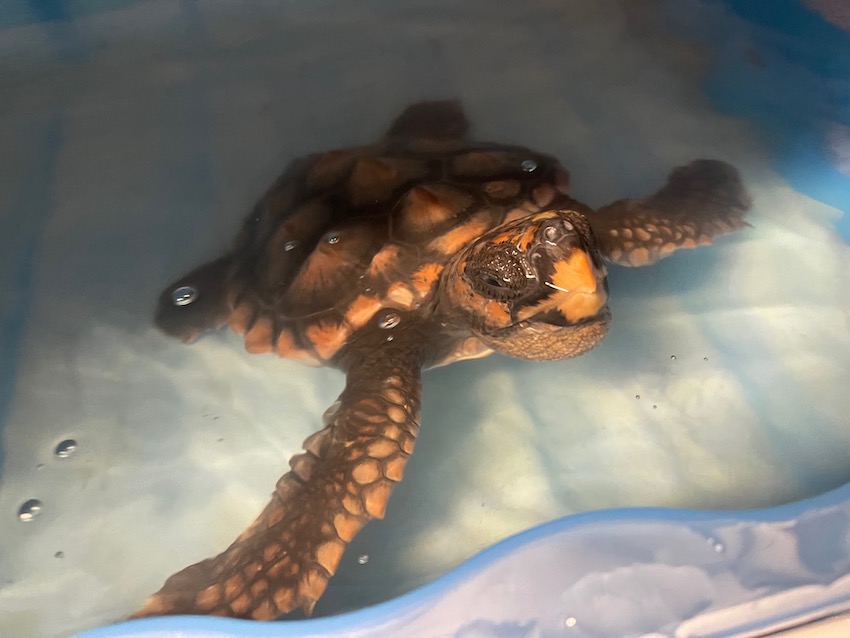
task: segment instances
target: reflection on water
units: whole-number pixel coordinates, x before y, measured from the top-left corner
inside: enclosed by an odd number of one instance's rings
[[[579,359],[557,363],[525,363],[497,357],[457,364],[425,375],[423,425],[417,448],[383,522],[372,524],[355,540],[317,613],[326,614],[387,598],[424,582],[508,534],[572,512],[619,506],[755,507],[799,498],[848,481],[850,348],[847,323],[848,251],[832,229],[838,213],[791,190],[773,171],[760,143],[745,122],[714,113],[700,89],[708,53],[665,30],[653,1],[332,3],[176,4],[154,0],[43,27],[23,24],[0,31],[4,94],[15,96],[0,107],[0,165],[0,240],[3,460],[0,488],[0,635],[49,635],[119,619],[159,586],[164,575],[222,549],[260,511],[283,467],[342,388],[341,374],[244,352],[238,338],[220,333],[190,348],[162,337],[150,327],[154,302],[163,283],[222,251],[247,209],[290,158],[305,152],[371,141],[402,105],[423,97],[461,97],[473,122],[475,138],[523,144],[558,156],[571,171],[575,196],[591,205],[652,191],[671,167],[703,155],[739,165],[756,202],[749,229],[707,250],[674,256],[648,270],[610,269],[613,327],[603,346]],[[17,514],[29,499],[40,500],[41,515],[23,525]]]

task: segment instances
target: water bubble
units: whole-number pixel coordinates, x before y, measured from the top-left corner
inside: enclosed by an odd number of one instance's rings
[[[709,359],[706,355],[704,358],[703,356],[703,361],[707,362]]]
[[[357,560],[360,565],[365,565],[369,560],[369,555],[367,554],[361,554],[358,558]]]
[[[653,404],[652,408],[655,409],[657,409],[657,405]]]
[[[638,394],[636,394],[635,397],[635,399],[639,399],[638,400],[642,397]]]
[[[284,243],[283,247],[284,251],[288,252],[296,248],[298,244],[299,243],[295,240],[289,240]]]
[[[177,306],[185,306],[194,302],[198,296],[198,290],[191,286],[180,286],[172,291],[171,296],[173,304]]]
[[[537,162],[531,159],[527,159],[522,161],[520,165],[522,171],[527,172],[532,172],[536,170],[538,166]]]
[[[710,545],[715,552],[721,553],[726,550],[724,544],[713,537],[709,537],[706,542]]]
[[[673,361],[677,360],[677,356],[675,355],[671,355],[670,358],[670,360],[674,360]]]
[[[339,232],[334,231],[334,232],[329,233],[326,238],[327,243],[331,244],[335,244],[339,242],[340,240],[340,236]]]
[[[386,337],[386,341],[389,342],[393,341],[394,339],[395,338],[391,335],[390,335]]]
[[[23,503],[18,510],[18,517],[23,522],[30,522],[41,513],[42,507],[42,502],[37,499],[30,499]]]
[[[55,448],[54,453],[58,458],[69,458],[77,449],[77,442],[72,439],[67,439],[60,442]]]
[[[401,320],[401,316],[398,312],[392,311],[388,311],[379,318],[378,323],[378,327],[382,329],[391,329],[398,325]]]
[[[60,551],[55,552],[54,557],[60,559],[64,558],[64,552],[60,550]]]
[[[577,622],[577,621],[575,617],[569,616],[571,617],[566,618],[565,623],[566,627],[571,628],[576,626]]]

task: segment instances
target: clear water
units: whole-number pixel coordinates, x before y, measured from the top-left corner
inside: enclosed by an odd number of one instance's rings
[[[259,513],[281,471],[343,387],[340,373],[244,353],[237,338],[223,332],[187,348],[151,328],[153,304],[164,283],[225,248],[247,209],[290,158],[306,152],[371,141],[401,107],[415,99],[458,96],[465,102],[477,138],[525,144],[557,155],[571,170],[576,196],[591,205],[654,191],[672,166],[705,155],[739,165],[756,200],[751,228],[710,249],[678,254],[648,270],[611,269],[613,331],[600,348],[575,361],[530,364],[497,357],[455,365],[426,374],[422,431],[404,483],[394,492],[386,521],[372,524],[354,541],[317,613],[329,614],[383,600],[426,582],[506,535],[569,513],[619,506],[746,508],[795,500],[850,481],[850,265],[847,246],[833,230],[840,213],[793,190],[773,171],[763,142],[747,122],[716,113],[702,91],[708,53],[666,29],[660,3],[647,0],[334,2],[176,3],[157,0],[124,4],[67,22],[0,30],[0,149],[0,242],[2,475],[0,479],[0,635],[53,636],[118,620],[136,608],[173,571],[222,549]],[[697,16],[707,11],[731,31],[741,26],[734,17],[688,0]],[[42,502],[39,514],[25,523],[18,513],[30,498]]]

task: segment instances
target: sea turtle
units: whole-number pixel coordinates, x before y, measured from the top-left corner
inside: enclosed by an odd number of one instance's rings
[[[716,160],[698,160],[674,170],[663,188],[649,198],[619,200],[596,211],[570,198],[568,172],[552,157],[518,146],[466,141],[468,122],[458,101],[416,103],[402,112],[377,144],[313,155],[294,161],[249,214],[231,250],[223,257],[198,268],[169,285],[160,296],[155,322],[166,334],[190,342],[206,331],[228,325],[243,337],[247,350],[337,367],[347,374],[345,390],[324,415],[324,428],[307,438],[258,519],[225,552],[175,573],[134,617],[184,613],[270,619],[300,607],[309,615],[353,537],[370,519],[383,517],[391,491],[402,476],[419,428],[420,370],[496,352],[525,359],[550,360],[580,356],[602,341],[610,324],[605,261],[625,266],[647,266],[679,249],[711,243],[715,236],[742,228],[750,200],[734,167]]]

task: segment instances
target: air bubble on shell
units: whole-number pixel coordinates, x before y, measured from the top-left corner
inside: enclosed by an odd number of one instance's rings
[[[37,499],[29,499],[21,505],[18,511],[18,518],[23,522],[30,522],[42,512],[42,502]]]
[[[575,617],[569,616],[571,617],[566,618],[565,622],[565,626],[569,628],[575,627],[577,623],[577,621]]]
[[[358,558],[357,560],[360,565],[365,565],[369,560],[369,555],[367,554],[361,554]]]
[[[531,159],[526,159],[521,162],[520,166],[523,172],[532,172],[536,170],[538,166],[537,162]]]
[[[198,290],[191,286],[180,286],[172,291],[171,298],[174,305],[179,306],[185,306],[194,302],[198,296]]]
[[[401,316],[398,312],[392,311],[387,311],[378,319],[378,327],[382,329],[391,329],[397,326],[401,320]]]
[[[297,247],[298,243],[296,240],[289,240],[283,244],[283,250],[288,252],[292,250]]]
[[[331,244],[335,244],[339,242],[340,240],[340,236],[339,232],[334,231],[334,232],[329,233],[326,238],[327,243]]]
[[[670,358],[670,360],[674,360],[673,361],[677,360],[677,356],[675,355],[671,355]]]

